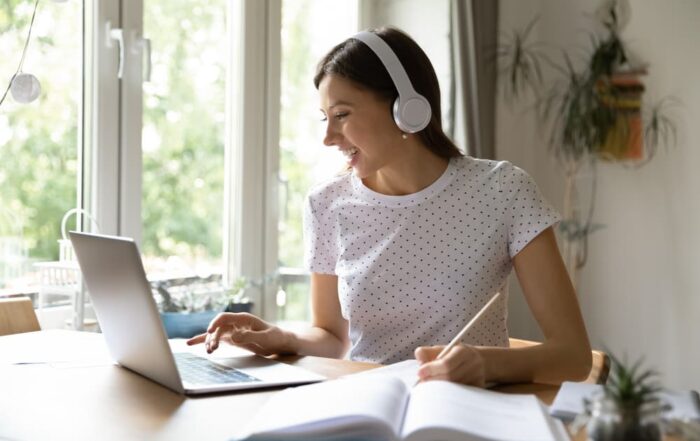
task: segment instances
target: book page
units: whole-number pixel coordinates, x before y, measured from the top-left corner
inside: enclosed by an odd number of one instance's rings
[[[381,376],[362,377],[333,380],[315,384],[290,388],[276,394],[262,407],[246,430],[247,436],[253,439],[272,439],[292,436],[299,439],[328,439],[350,433],[361,434],[362,439],[396,439],[408,398],[408,390],[399,379]]]
[[[373,375],[384,375],[397,378],[403,382],[410,390],[418,381],[418,377],[417,373],[420,366],[419,362],[415,359],[411,359],[380,367],[360,372],[347,375],[342,378],[348,378]]]
[[[543,407],[534,395],[523,395],[505,394],[443,381],[430,381],[417,385],[412,391],[405,417],[402,436],[411,441],[436,439],[451,440],[547,441],[559,440],[561,435],[553,433],[553,427]]]

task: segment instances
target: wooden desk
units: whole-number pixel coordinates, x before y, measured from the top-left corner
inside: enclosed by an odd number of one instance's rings
[[[43,331],[0,337],[0,439],[36,440],[226,440],[239,433],[257,410],[276,390],[268,390],[219,394],[196,398],[179,395],[149,380],[110,363],[102,335],[69,331]],[[331,378],[378,367],[372,364],[314,357],[282,357],[283,361],[306,368]],[[525,384],[504,386],[500,390],[512,393],[534,393],[549,405],[559,389],[555,386]],[[11,363],[43,360],[51,362],[19,365]]]

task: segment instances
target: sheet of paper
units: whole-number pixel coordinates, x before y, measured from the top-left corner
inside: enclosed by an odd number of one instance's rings
[[[50,364],[56,367],[72,367],[110,364],[114,363],[107,350],[102,334],[59,330],[42,331],[41,345],[26,345],[26,339],[21,334],[4,336],[3,341],[6,348],[10,345],[10,349],[0,353],[0,363],[5,364],[27,365],[34,364]],[[71,334],[71,338],[66,338],[67,333]]]

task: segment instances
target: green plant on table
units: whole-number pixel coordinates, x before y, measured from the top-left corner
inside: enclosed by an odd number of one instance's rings
[[[653,369],[642,369],[642,358],[632,364],[621,361],[611,354],[610,356],[612,362],[610,375],[604,387],[603,392],[586,403],[590,418],[587,427],[589,439],[593,441],[623,441],[627,440],[644,441],[662,441],[661,416],[669,407],[660,401],[659,394],[661,387],[656,380],[658,374]]]

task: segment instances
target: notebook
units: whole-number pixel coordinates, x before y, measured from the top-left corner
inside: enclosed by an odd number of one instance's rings
[[[248,441],[259,440],[331,440],[480,441],[561,441],[569,439],[563,424],[549,416],[544,405],[533,395],[505,394],[445,381],[431,381],[411,386],[399,376],[374,374],[360,374],[326,382],[286,389],[271,397],[235,439]]]
[[[105,338],[111,356],[122,366],[179,393],[196,394],[316,382],[324,380],[322,376],[307,370],[252,354],[232,358],[211,360],[191,353],[172,353],[135,241],[128,238],[70,232],[70,237],[99,323]]]

